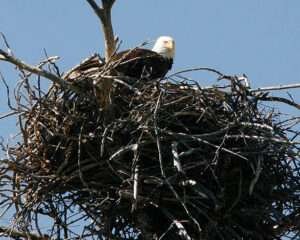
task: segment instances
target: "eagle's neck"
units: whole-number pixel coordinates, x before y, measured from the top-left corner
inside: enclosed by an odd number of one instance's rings
[[[166,59],[168,63],[168,69],[169,71],[172,67],[173,63],[173,58],[166,58]]]
[[[174,53],[168,49],[166,48],[160,47],[162,46],[157,46],[155,45],[152,50],[153,51],[157,53],[166,59],[169,60],[173,61]]]

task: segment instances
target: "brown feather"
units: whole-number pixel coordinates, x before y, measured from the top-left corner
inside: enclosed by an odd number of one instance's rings
[[[173,59],[168,59],[153,51],[147,49],[137,48],[135,49],[122,51],[114,55],[110,61],[114,66],[114,68],[117,72],[117,74],[122,74],[122,75],[139,79],[142,78],[149,80],[160,78],[163,78],[166,74],[171,68],[173,63]],[[99,72],[104,65],[103,60],[97,55],[93,55],[93,56],[85,60],[80,64],[72,69],[63,76],[64,79],[72,80],[82,75],[89,75],[95,72]]]
[[[168,59],[153,51],[147,49],[135,48],[137,49],[123,51],[114,55],[112,61],[119,61],[116,66],[116,70],[122,74],[126,76],[137,78],[141,78],[141,77],[149,79],[163,78],[166,74],[171,68],[173,63],[173,59]]]

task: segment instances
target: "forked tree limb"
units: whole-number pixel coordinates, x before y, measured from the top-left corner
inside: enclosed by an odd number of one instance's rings
[[[116,43],[115,39],[114,34],[111,17],[111,11],[112,7],[115,2],[115,0],[102,0],[102,7],[97,4],[95,0],[86,0],[92,8],[98,17],[100,19],[104,36],[105,46],[105,57],[106,61],[108,61],[115,51],[116,47]]]

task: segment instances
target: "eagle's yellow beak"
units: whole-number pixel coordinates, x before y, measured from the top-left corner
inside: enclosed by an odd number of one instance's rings
[[[168,40],[166,44],[166,48],[167,48],[173,51],[175,48],[175,42],[172,38],[172,40]]]

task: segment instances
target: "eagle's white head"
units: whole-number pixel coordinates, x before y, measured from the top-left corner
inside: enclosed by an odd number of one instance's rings
[[[173,38],[168,36],[160,36],[156,41],[153,48],[152,47],[152,51],[156,52],[164,57],[169,59],[173,59],[175,54],[175,42]]]

